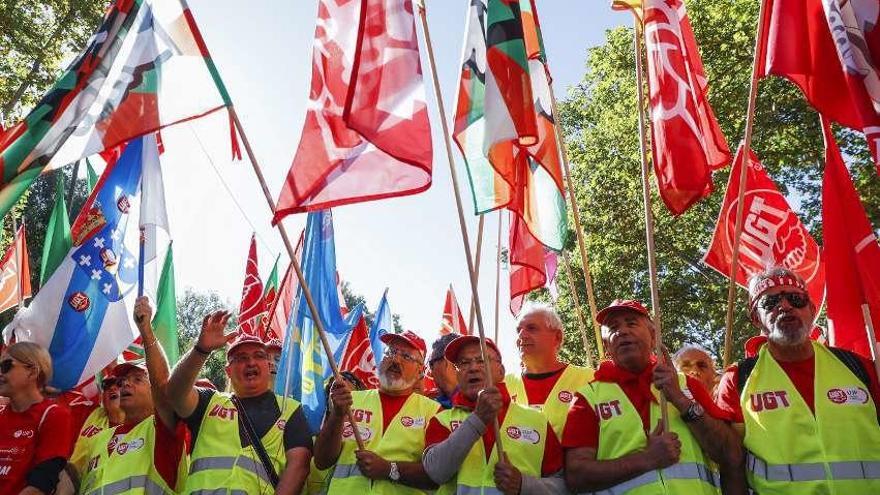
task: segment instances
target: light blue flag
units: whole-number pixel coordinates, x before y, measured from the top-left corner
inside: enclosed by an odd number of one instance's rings
[[[389,306],[387,298],[387,289],[386,289],[375,313],[373,322],[369,332],[369,337],[375,362],[377,367],[384,357],[385,345],[380,340],[381,336],[387,333],[393,333],[394,328],[393,325],[392,313]]]

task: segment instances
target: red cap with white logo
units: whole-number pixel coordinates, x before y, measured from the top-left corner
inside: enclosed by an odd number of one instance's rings
[[[412,331],[408,330],[402,333],[389,333],[383,334],[380,338],[381,342],[388,344],[394,341],[402,341],[415,348],[421,352],[422,356],[425,356],[427,352],[427,347],[424,340]]]
[[[599,325],[604,324],[604,320],[608,317],[608,315],[615,311],[626,310],[637,312],[651,319],[650,313],[643,304],[636,300],[615,299],[609,306],[599,311],[596,318]]]

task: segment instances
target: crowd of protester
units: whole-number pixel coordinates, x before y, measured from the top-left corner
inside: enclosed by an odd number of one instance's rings
[[[442,335],[430,347],[413,331],[382,335],[387,350],[377,366],[378,388],[369,389],[349,371],[326,385],[327,411],[314,437],[299,402],[273,393],[281,342],[224,333],[230,314],[220,311],[205,316],[197,341],[172,371],[150,325],[153,309],[148,299],[138,298],[133,314],[144,348],[145,359],[117,365],[102,378],[97,399],[51,390],[52,366],[49,351],[31,342],[17,342],[3,349],[0,358],[0,494],[367,494],[553,494],[557,493],[638,494],[880,494],[880,388],[873,361],[809,338],[817,310],[802,280],[786,269],[775,268],[754,276],[749,285],[749,315],[759,337],[750,341],[744,360],[718,371],[712,354],[699,344],[687,344],[672,354],[655,355],[657,331],[648,309],[635,300],[616,300],[597,314],[606,353],[596,370],[561,362],[564,326],[551,306],[528,303],[517,320],[517,340],[522,366],[518,373],[507,373],[497,344],[474,336]],[[229,391],[219,391],[199,376],[210,354],[225,351]],[[423,390],[425,374],[431,375],[435,388]]]

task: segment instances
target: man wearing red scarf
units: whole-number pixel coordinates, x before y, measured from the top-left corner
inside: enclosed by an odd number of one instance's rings
[[[580,390],[568,418],[562,440],[565,451],[565,479],[571,492],[613,490],[621,493],[642,487],[654,493],[717,493],[718,482],[708,459],[720,464],[725,493],[744,493],[744,486],[734,486],[740,478],[724,476],[727,471],[739,467],[742,459],[741,441],[726,417],[714,404],[706,389],[694,379],[676,372],[671,363],[658,361],[653,353],[656,328],[647,309],[636,300],[616,300],[597,315],[609,359],[602,362],[592,382]],[[666,397],[670,429],[664,430],[661,423],[660,394]]]

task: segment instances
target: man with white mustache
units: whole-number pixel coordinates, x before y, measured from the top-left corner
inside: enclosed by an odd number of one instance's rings
[[[334,468],[327,492],[331,495],[378,493],[385,494],[423,494],[436,487],[422,467],[421,456],[425,446],[425,428],[440,408],[437,402],[413,392],[415,384],[423,378],[426,349],[425,341],[410,330],[400,334],[387,333],[380,338],[388,347],[378,369],[379,390],[352,391],[345,381],[335,382],[331,390],[328,410],[315,443],[314,457],[316,469]],[[354,430],[349,422],[349,414],[356,423],[357,431],[364,443],[365,450],[358,449]]]
[[[749,283],[750,313],[753,324],[767,334],[767,341],[758,351],[756,356],[745,359],[727,369],[718,387],[718,406],[732,415],[736,429],[743,437],[746,456],[744,473],[753,491],[758,494],[880,493],[880,428],[877,414],[880,395],[874,363],[848,351],[827,347],[811,340],[809,336],[817,311],[804,282],[798,275],[785,268],[772,268],[753,277]]]

